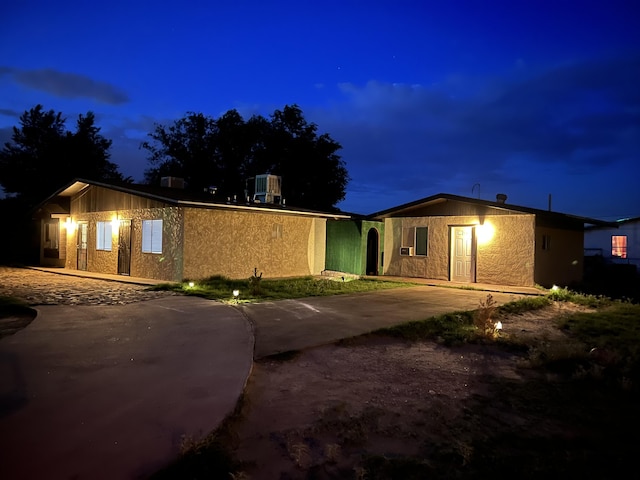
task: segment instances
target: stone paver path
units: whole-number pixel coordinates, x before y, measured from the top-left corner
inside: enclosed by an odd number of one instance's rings
[[[147,286],[103,280],[62,275],[30,269],[0,266],[0,296],[8,296],[20,298],[32,305],[120,305],[170,296],[176,293],[164,291],[149,291]]]

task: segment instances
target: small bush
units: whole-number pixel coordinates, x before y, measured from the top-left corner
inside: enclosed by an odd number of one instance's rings
[[[497,303],[491,294],[488,294],[485,300],[480,300],[479,304],[479,308],[475,313],[473,317],[473,322],[481,337],[490,338],[494,338],[497,334],[497,327],[493,320],[493,316],[497,308]]]
[[[257,296],[262,293],[261,282],[262,281],[263,271],[258,275],[257,267],[255,267],[253,275],[249,279],[249,289],[252,296]]]

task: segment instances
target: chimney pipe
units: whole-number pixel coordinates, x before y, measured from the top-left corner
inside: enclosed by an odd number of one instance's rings
[[[507,199],[507,195],[502,193],[498,193],[496,196],[497,203],[503,204],[505,203]]]

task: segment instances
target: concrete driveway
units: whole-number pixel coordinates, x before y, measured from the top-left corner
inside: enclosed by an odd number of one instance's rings
[[[387,327],[410,321],[425,319],[434,315],[478,308],[480,300],[485,300],[489,292],[428,286],[418,286],[358,294],[308,298],[299,300],[288,300],[239,306],[255,326],[256,343],[254,357],[257,359],[272,354],[326,344],[344,338],[366,333],[376,329]],[[490,292],[499,305],[524,297],[526,295],[515,293]]]
[[[142,478],[176,458],[183,436],[198,438],[216,428],[222,419],[233,410],[251,369],[253,345],[251,327],[238,310],[230,306],[194,297],[170,296],[162,298],[118,306],[39,306],[37,318],[25,329],[0,341],[0,479],[117,479]]]

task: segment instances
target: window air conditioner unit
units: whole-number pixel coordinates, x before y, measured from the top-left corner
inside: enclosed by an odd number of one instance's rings
[[[413,256],[414,254],[414,248],[412,247],[401,247],[400,250],[400,255],[403,256]]]

